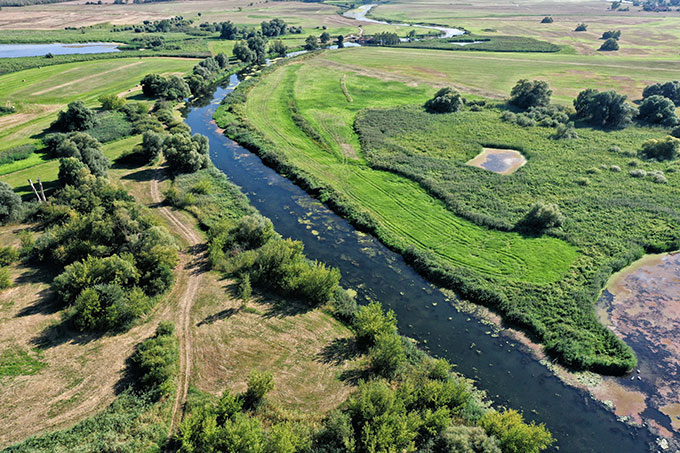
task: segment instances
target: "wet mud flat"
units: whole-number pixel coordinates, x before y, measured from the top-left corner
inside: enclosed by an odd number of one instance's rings
[[[627,417],[636,422],[649,424],[662,436],[680,438],[680,253],[664,255],[649,255],[614,276],[598,304],[598,317],[634,350],[638,358],[638,367],[630,375],[619,378],[605,378],[600,385],[593,389],[594,396],[611,404],[618,416]]]
[[[483,152],[467,162],[466,164],[498,173],[504,175],[508,175],[513,173],[527,162],[526,158],[518,151],[510,149],[483,148]]]

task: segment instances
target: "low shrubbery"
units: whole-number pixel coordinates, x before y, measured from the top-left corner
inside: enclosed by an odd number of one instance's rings
[[[11,186],[3,181],[0,181],[0,224],[5,224],[17,220],[22,212],[22,202],[20,196],[13,190]]]
[[[159,324],[153,337],[147,339],[138,346],[129,361],[129,371],[133,380],[133,388],[152,399],[157,400],[170,394],[174,387],[173,379],[177,371],[178,354],[178,346],[174,324],[168,321],[164,321]]]
[[[660,161],[677,159],[680,148],[680,140],[670,136],[660,139],[651,139],[643,143],[640,153],[640,157],[647,159],[655,159]]]
[[[32,155],[36,150],[36,145],[32,143],[20,145],[5,150],[0,153],[0,165],[6,164],[25,159]]]

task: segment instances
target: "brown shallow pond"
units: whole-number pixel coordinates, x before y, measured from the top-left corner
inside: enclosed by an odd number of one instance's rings
[[[625,415],[638,422],[645,422],[658,428],[661,433],[680,435],[680,253],[647,256],[613,277],[598,305],[598,316],[606,324],[635,351],[639,362],[637,369],[629,375],[609,383],[609,390],[602,388],[601,398],[610,400],[616,407],[617,415]]]
[[[518,151],[509,149],[483,148],[481,153],[469,161],[465,164],[481,168],[501,174],[507,175],[513,173],[527,162],[526,158]]]

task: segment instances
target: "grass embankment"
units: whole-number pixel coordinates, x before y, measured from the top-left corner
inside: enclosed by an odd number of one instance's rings
[[[197,60],[169,58],[129,58],[127,59],[110,59],[66,64],[27,70],[0,76],[0,99],[15,106],[18,112],[0,117],[0,156],[3,150],[26,144],[35,143],[38,136],[43,133],[56,118],[58,111],[63,109],[68,103],[79,100],[83,101],[90,107],[98,106],[97,98],[104,94],[129,94],[146,73],[175,73],[184,74],[195,64]],[[28,158],[0,166],[0,174],[6,174],[38,164],[42,160],[39,155],[33,154]]]
[[[609,274],[643,252],[641,246],[630,246],[631,235],[640,234],[647,221],[647,240],[637,241],[646,248],[669,249],[677,239],[672,233],[673,215],[660,222],[653,209],[638,217],[634,215],[641,206],[622,196],[629,184],[638,184],[643,195],[652,181],[631,181],[626,172],[603,171],[599,166],[617,162],[626,168],[628,157],[606,154],[611,139],[632,152],[646,137],[663,133],[657,130],[626,130],[617,135],[584,130],[582,140],[550,146],[549,131],[538,128],[529,131],[499,123],[500,113],[483,112],[469,121],[431,128],[422,122],[417,125],[427,133],[427,140],[410,128],[411,135],[400,138],[418,159],[419,182],[456,179],[453,168],[431,163],[430,149],[441,150],[441,158],[463,163],[486,146],[512,145],[526,151],[530,162],[511,179],[478,173],[483,170],[465,169],[471,176],[465,179],[467,199],[446,194],[460,204],[457,213],[427,192],[433,188],[393,173],[373,169],[361,154],[353,128],[354,117],[361,108],[415,103],[422,104],[430,90],[346,72],[345,85],[353,100],[350,104],[341,86],[342,73],[329,71],[323,57],[281,67],[260,80],[247,83],[229,102],[235,103],[230,110],[225,104],[216,113],[217,122],[231,135],[257,150],[265,159],[360,225],[375,232],[387,245],[407,255],[423,271],[445,285],[458,289],[465,296],[495,307],[513,321],[527,328],[568,365],[616,373],[631,368],[635,362],[632,352],[596,320],[592,304]],[[601,206],[616,206],[610,213],[635,226],[617,225],[621,243],[593,231],[608,221],[608,215],[591,214],[595,220],[579,230],[567,228],[562,239],[548,236],[532,237],[480,226],[458,215],[479,221],[480,215],[490,215],[506,226],[539,197],[572,205],[569,212],[577,211],[581,196],[591,196],[594,209],[601,209],[596,197],[614,192],[618,198]],[[598,191],[587,194],[574,187],[587,176]],[[579,167],[561,165],[558,148]],[[508,219],[498,206],[512,206]],[[534,180],[521,179],[526,173],[537,175]],[[572,222],[583,221],[584,209]],[[251,128],[237,125],[236,116]],[[658,201],[663,197],[663,189],[657,187]],[[394,121],[409,123],[403,115]],[[560,189],[570,201],[559,198]],[[532,168],[533,160],[544,163]],[[527,146],[537,139],[537,148]]]

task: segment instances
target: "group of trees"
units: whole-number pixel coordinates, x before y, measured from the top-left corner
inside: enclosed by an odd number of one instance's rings
[[[170,100],[181,100],[187,98],[191,93],[190,87],[184,79],[176,75],[164,76],[157,74],[147,74],[141,81],[142,92],[145,96],[153,98],[162,98]]]
[[[261,36],[257,35],[250,37],[246,40],[239,41],[233,48],[233,53],[236,58],[246,64],[254,64],[263,65],[266,63],[267,53],[267,40]]]
[[[670,99],[676,106],[680,106],[680,82],[676,80],[663,83],[656,83],[646,86],[643,91],[643,99],[657,95]]]
[[[539,80],[530,81],[526,79],[521,79],[516,84],[511,91],[510,103],[520,108],[525,109],[533,107],[545,106],[549,105],[552,92],[547,82]]]
[[[397,45],[400,41],[398,34],[393,32],[381,32],[375,34],[370,37],[369,42],[371,44],[383,46]]]
[[[610,30],[605,32],[604,32],[601,39],[605,40],[605,41],[598,50],[605,51],[615,51],[619,50],[619,46],[618,41],[621,35],[621,30]]]
[[[636,114],[636,110],[633,106],[626,102],[627,97],[612,90],[603,92],[595,89],[587,89],[580,92],[574,102],[574,106],[578,117],[590,123],[599,127],[614,128],[621,128],[629,125]]]
[[[43,140],[46,152],[52,157],[60,158],[61,162],[59,174],[60,185],[74,184],[79,181],[83,173],[82,169],[86,169],[87,173],[100,177],[105,177],[110,166],[110,162],[104,155],[99,142],[88,134],[83,132],[72,132],[67,134],[57,133],[47,135]]]
[[[301,34],[303,30],[300,26],[290,26],[282,19],[276,18],[269,21],[263,21],[260,25],[260,31],[247,27],[239,27],[230,21],[219,23],[203,23],[199,25],[200,29],[208,31],[219,31],[222,39],[232,40],[243,39],[248,39],[255,36],[270,37],[275,37],[287,34]]]
[[[196,65],[193,69],[192,74],[186,77],[186,81],[192,95],[198,96],[204,95],[212,84],[215,78],[218,74],[229,66],[229,59],[224,53],[220,53],[213,57],[208,57]]]
[[[74,101],[76,102],[69,103],[66,110],[60,111],[56,120],[52,123],[51,128],[62,132],[81,131],[94,127],[98,121],[94,111],[86,107],[83,101]]]

